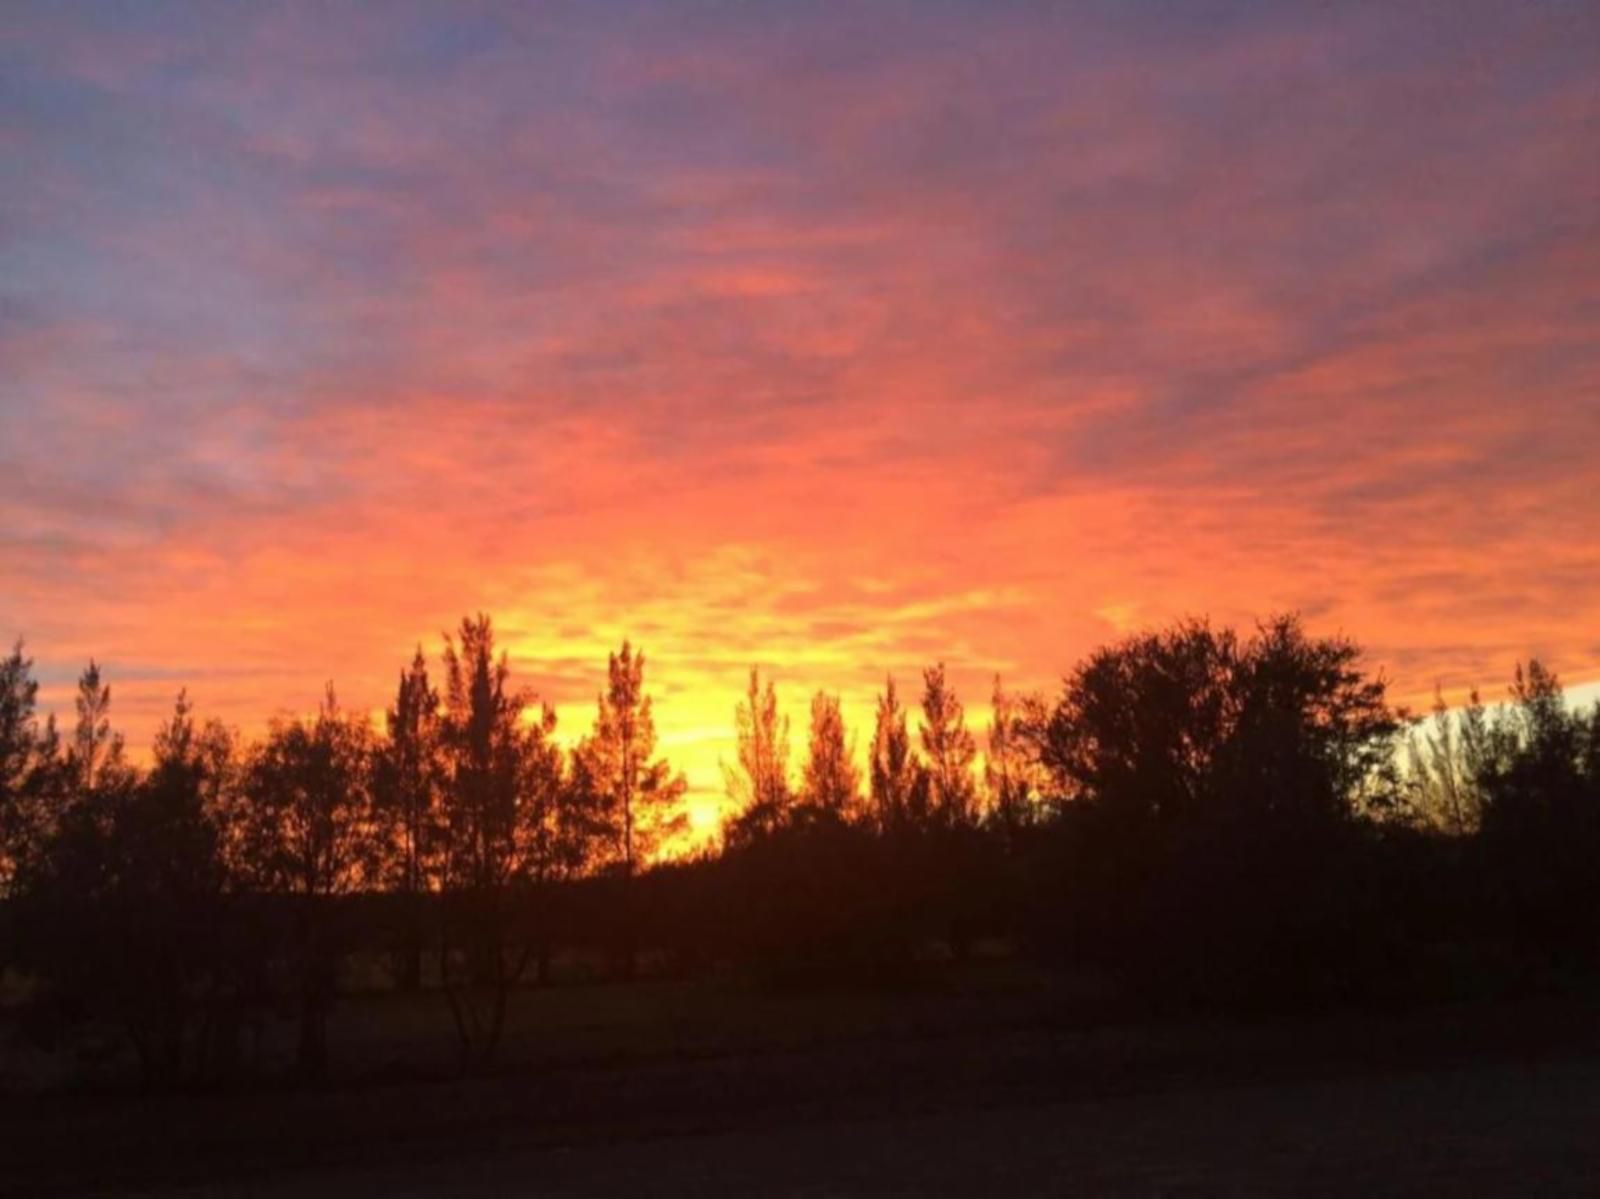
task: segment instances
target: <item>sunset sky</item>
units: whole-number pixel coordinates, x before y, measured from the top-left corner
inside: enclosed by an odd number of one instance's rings
[[[1315,632],[1354,634],[1409,700],[1476,684],[1498,696],[1516,658],[1540,654],[1572,684],[1600,679],[1600,14],[1595,4],[1125,4],[7,5],[0,23],[0,637],[24,636],[54,706],[91,653],[109,670],[119,722],[138,749],[183,684],[201,709],[253,733],[275,712],[311,708],[328,678],[354,707],[383,706],[402,662],[472,610],[495,614],[517,670],[576,736],[588,727],[607,652],[628,635],[646,650],[664,745],[709,811],[748,666],[773,671],[801,753],[807,696],[835,689],[864,744],[874,688],[942,657],[981,728],[991,679],[1046,688],[1085,651],[1123,631],[1194,613],[1230,623],[1297,608]]]

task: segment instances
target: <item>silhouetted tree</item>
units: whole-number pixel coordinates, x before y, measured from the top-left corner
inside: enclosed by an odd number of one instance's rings
[[[232,738],[220,724],[195,725],[187,698],[181,693],[173,714],[156,735],[150,773],[135,785],[97,792],[99,803],[76,803],[65,811],[31,886],[31,961],[57,994],[90,1011],[98,1011],[122,1023],[137,1051],[148,1083],[170,1084],[181,1076],[187,1048],[198,1059],[206,1044],[199,1018],[209,1013],[228,985],[231,942],[222,901],[227,878],[223,853],[229,792],[235,776]]]
[[[1366,898],[1346,881],[1362,857],[1359,821],[1364,814],[1391,806],[1399,789],[1394,760],[1401,719],[1386,705],[1383,680],[1361,673],[1356,646],[1340,638],[1311,640],[1293,618],[1277,618],[1244,644],[1232,633],[1193,620],[1098,650],[1071,674],[1041,736],[1042,756],[1066,817],[1061,843],[1070,853],[1072,926],[1082,945],[1156,977],[1164,991],[1301,988],[1349,963],[1351,905]]]
[[[379,848],[369,781],[373,751],[371,728],[364,719],[341,712],[331,685],[314,720],[275,721],[265,741],[252,752],[246,766],[242,798],[234,824],[236,859],[245,885],[256,891],[287,896],[292,901],[293,939],[291,960],[299,1009],[298,1067],[309,1077],[322,1077],[327,1064],[327,1017],[334,998],[337,968],[344,940],[333,900],[364,888],[374,880]]]
[[[23,872],[49,830],[52,802],[59,789],[58,755],[59,739],[52,716],[41,721],[37,711],[37,682],[32,675],[32,661],[23,654],[23,644],[19,639],[9,656],[0,661],[0,899],[13,889],[17,875]]]
[[[912,819],[919,792],[919,769],[911,749],[905,708],[898,701],[893,677],[887,677],[884,691],[878,699],[870,769],[870,785],[875,818],[881,830],[891,830],[902,826]]]
[[[585,774],[599,798],[600,816],[612,831],[622,874],[633,877],[667,840],[681,832],[687,823],[679,804],[688,786],[682,774],[674,775],[665,759],[654,759],[656,740],[650,697],[644,693],[645,656],[626,643],[608,659],[608,687],[599,695],[594,730],[578,747]]]
[[[1035,695],[1015,695],[1004,690],[1000,677],[996,674],[992,695],[992,714],[984,767],[984,778],[989,800],[989,817],[1001,837],[1008,842],[1013,841],[1020,831],[1040,819],[1045,780],[1030,731],[1043,725],[1044,701]]]
[[[642,943],[678,962],[728,962],[771,982],[904,977],[927,968],[932,944],[962,951],[988,935],[1102,966],[1149,998],[1245,1001],[1437,987],[1569,982],[1600,966],[1600,709],[1574,711],[1554,674],[1537,661],[1518,669],[1509,704],[1487,710],[1479,698],[1412,727],[1345,638],[1311,638],[1293,617],[1272,618],[1245,636],[1190,620],[1098,649],[1073,670],[1052,702],[995,688],[980,822],[974,739],[941,664],[925,672],[919,756],[891,678],[879,699],[870,759],[870,819],[854,820],[861,782],[837,696],[812,698],[808,757],[794,792],[774,685],[754,672],[738,712],[739,754],[728,788],[743,809],[718,856],[656,861],[683,823],[684,780],[659,759],[642,657],[627,644],[611,657],[593,731],[564,762],[549,709],[515,686],[488,617],[479,615],[446,640],[442,697],[419,653],[401,677],[382,741],[329,697],[314,719],[278,720],[242,763],[226,728],[197,722],[184,695],[156,738],[148,771],[130,766],[110,719],[111,688],[92,659],[78,681],[75,725],[64,740],[37,708],[38,689],[20,643],[0,665],[0,964],[22,969],[32,1017],[53,1028],[124,1027],[151,1083],[218,1075],[240,1024],[288,986],[299,1007],[301,1069],[321,1073],[339,964],[355,950],[387,945],[387,890],[406,897],[402,985],[417,985],[425,915],[439,939],[442,982],[465,1064],[486,1063],[503,1037],[509,994],[535,959],[545,980],[553,948],[617,940],[631,976]]]
[[[576,747],[574,777],[576,792],[590,797],[583,805],[605,832],[623,882],[623,962],[625,974],[631,978],[637,966],[637,915],[632,909],[635,877],[663,844],[686,827],[687,819],[680,806],[688,785],[681,774],[674,775],[665,759],[655,759],[656,736],[650,698],[644,691],[645,656],[625,641],[620,651],[609,656],[607,687],[598,697],[594,731]]]
[[[1343,637],[1309,638],[1296,616],[1278,616],[1264,623],[1242,649],[1228,679],[1231,722],[1223,760],[1222,791],[1250,815],[1306,820],[1345,819],[1362,812],[1388,813],[1401,802],[1398,751],[1406,716],[1387,704],[1385,679],[1361,670],[1359,646]]]
[[[947,680],[944,665],[941,663],[924,671],[923,717],[920,731],[929,796],[930,816],[944,827],[970,827],[977,822],[977,791],[973,771],[976,749],[974,738],[965,725],[964,709]]]
[[[1600,704],[1585,717],[1570,709],[1556,675],[1535,659],[1517,670],[1511,692],[1512,705],[1486,724],[1476,781],[1482,795],[1481,836],[1491,871],[1511,920],[1510,936],[1520,945],[1542,949],[1558,963],[1600,965],[1600,877],[1594,868],[1600,852]]]
[[[837,821],[848,820],[854,816],[860,797],[861,773],[854,760],[854,747],[847,735],[838,697],[819,690],[812,699],[808,754],[804,770],[803,793],[804,803],[813,815]]]
[[[1242,645],[1231,630],[1216,631],[1203,622],[1184,622],[1165,632],[1143,634],[1096,652],[1072,674],[1040,738],[1042,760],[1063,799],[1091,799],[1135,819],[1166,821],[1233,808],[1244,812],[1340,819],[1354,815],[1364,804],[1386,805],[1397,795],[1394,746],[1402,724],[1385,700],[1385,683],[1360,672],[1358,647],[1342,638],[1310,640],[1292,616],[1267,622],[1250,642]]]
[[[32,849],[22,849],[15,860],[22,889],[48,878],[51,864],[47,859],[64,845],[63,829],[91,827],[102,832],[113,813],[125,805],[137,779],[124,757],[123,740],[110,726],[110,686],[103,683],[98,666],[92,660],[80,677],[76,698],[77,722],[64,756],[57,761],[58,744],[52,725],[48,725],[38,747],[41,753],[29,790],[33,791],[25,823],[26,835],[23,843]],[[0,971],[5,958],[0,955]]]
[[[80,677],[75,702],[77,720],[68,753],[69,776],[71,784],[83,792],[94,791],[98,774],[103,767],[121,769],[124,749],[122,738],[112,730],[109,718],[111,696],[110,685],[103,682],[98,665],[92,659]]]
[[[556,718],[548,706],[531,722],[523,719],[533,697],[512,687],[507,657],[496,655],[492,625],[487,615],[462,620],[458,643],[446,637],[446,688],[441,740],[445,770],[442,861],[444,947],[440,966],[465,1063],[482,1064],[493,1056],[502,1035],[509,992],[522,975],[533,947],[531,940],[518,937],[516,902],[525,897],[540,842],[538,830],[555,808],[561,781],[559,752],[551,740]]]
[[[609,836],[596,790],[573,756],[570,769],[564,769],[563,756],[551,736],[555,726],[555,713],[545,707],[536,728],[530,730],[525,740],[522,784],[526,852],[523,876],[533,889],[533,934],[538,983],[548,983],[555,930],[552,924],[555,913],[548,899],[554,886],[583,876],[603,858]]]
[[[1227,733],[1228,707],[1226,686],[1238,645],[1231,631],[1216,632],[1201,622],[1187,622],[1165,632],[1144,634],[1095,651],[1071,673],[1040,737],[1041,757],[1057,795],[1065,801],[1089,800],[1136,819],[1167,819],[1202,802],[1209,773]]]
[[[736,706],[737,767],[724,767],[727,792],[737,811],[727,830],[727,838],[734,843],[768,835],[783,827],[789,818],[792,798],[788,774],[788,721],[778,711],[775,687],[770,678],[763,690],[756,667],[751,669],[746,697]]]
[[[437,879],[439,836],[439,791],[441,782],[439,695],[431,685],[420,645],[408,669],[401,673],[395,699],[386,714],[387,737],[375,758],[374,799],[383,836],[385,884],[400,895],[405,908],[400,950],[400,985],[407,990],[416,990],[421,984],[423,943],[423,900]]]

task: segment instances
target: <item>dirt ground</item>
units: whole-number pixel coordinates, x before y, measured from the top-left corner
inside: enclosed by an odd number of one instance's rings
[[[1044,1001],[1038,989],[983,984],[900,996],[772,996],[684,987],[579,990],[527,998],[519,1040],[498,1074],[466,1078],[398,1050],[414,1044],[435,1052],[434,1019],[415,1005],[350,1006],[342,1075],[317,1088],[271,1083],[224,1091],[141,1096],[126,1090],[0,1095],[0,1194],[379,1195],[1417,1195],[1600,1195],[1600,1011],[1583,999],[1254,1019],[1088,1018]]]
[[[1600,1192],[1600,1064],[1588,1062],[1493,1066],[1308,1082],[1188,1089],[1158,1094],[873,1119],[817,1120],[767,1128],[522,1150],[505,1148],[443,1162],[316,1171],[191,1192],[245,1197],[386,1195],[391,1196],[910,1196],[1155,1196],[1594,1195]]]

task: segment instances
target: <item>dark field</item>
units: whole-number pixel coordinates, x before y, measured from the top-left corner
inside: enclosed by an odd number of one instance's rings
[[[1600,1067],[1589,1060],[1233,1086],[1190,1086],[1163,1092],[864,1118],[819,1117],[719,1131],[529,1148],[505,1146],[447,1161],[321,1169],[199,1190],[245,1196],[451,1195],[1011,1195],[1199,1196],[1204,1195],[1593,1195],[1600,1184],[1600,1152],[1593,1140],[1600,1114]]]
[[[504,1069],[490,1077],[453,1078],[436,997],[355,999],[342,1007],[335,1081],[322,1089],[141,1096],[125,1094],[8,1097],[0,1140],[6,1194],[181,1190],[243,1194],[1128,1194],[1593,1194],[1600,1172],[1600,1035],[1589,1004],[1550,1001],[1273,1020],[1110,1019],[1086,995],[983,963],[957,977],[899,993],[779,996],[713,982],[563,987],[520,995]]]

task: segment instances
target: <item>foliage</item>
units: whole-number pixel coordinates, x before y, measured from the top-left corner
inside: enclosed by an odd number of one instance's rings
[[[339,910],[327,901],[373,884],[381,851],[371,795],[373,736],[366,721],[340,711],[331,685],[314,720],[275,721],[264,742],[250,753],[231,829],[231,846],[236,883],[252,891],[293,897],[294,902],[291,962],[300,1008],[299,1065],[308,1076],[321,1076],[327,1065],[327,1019],[334,995],[338,956],[349,934],[331,919]]]
[[[57,792],[59,739],[52,716],[41,722],[37,712],[38,683],[32,676],[32,661],[24,656],[22,642],[18,640],[9,656],[0,661],[0,897],[11,891],[18,873],[25,872],[49,830],[52,801]]]
[[[874,819],[881,830],[895,829],[913,821],[924,792],[920,782],[920,769],[911,748],[905,710],[898,700],[893,677],[886,677],[884,692],[878,698],[870,765],[870,786]]]
[[[857,815],[860,799],[861,773],[855,762],[853,739],[847,736],[838,696],[819,691],[812,698],[808,754],[804,769],[802,791],[804,808],[809,818],[848,821]]]
[[[976,741],[965,725],[964,709],[947,680],[943,662],[924,671],[923,717],[920,731],[923,753],[929,818],[946,828],[969,827],[977,822],[977,791],[973,768],[976,755]]]
[[[1042,816],[1047,779],[1040,763],[1033,731],[1044,726],[1044,699],[1035,695],[1015,695],[1005,691],[997,674],[992,691],[992,720],[989,728],[984,768],[984,779],[989,801],[989,815],[992,825],[1004,840],[1013,841]]]
[[[502,1034],[507,992],[520,979],[533,946],[519,934],[514,907],[515,894],[551,868],[556,842],[550,831],[558,819],[562,785],[560,758],[552,739],[556,716],[547,706],[531,720],[524,719],[533,697],[511,685],[508,658],[496,652],[492,622],[482,614],[462,621],[457,640],[446,638],[446,681],[440,737],[444,774],[441,861],[445,942],[440,953],[441,972],[465,1061],[485,1062],[494,1054]]]
[[[626,643],[608,659],[608,687],[599,695],[594,730],[578,747],[576,769],[593,800],[590,807],[625,875],[635,875],[670,839],[684,830],[686,820],[678,805],[688,785],[682,775],[674,775],[665,760],[655,758],[656,737],[650,698],[644,691],[645,656]]]
[[[555,739],[555,715],[515,681],[488,617],[476,616],[447,638],[438,689],[420,649],[402,674],[381,736],[328,695],[314,717],[278,720],[247,750],[219,723],[198,721],[182,693],[143,770],[129,763],[111,719],[111,689],[95,661],[80,676],[72,734],[58,737],[19,644],[0,665],[0,911],[10,957],[54,1029],[122,1030],[152,1085],[222,1077],[237,1069],[245,1026],[293,1015],[305,1074],[326,1068],[328,1019],[345,965],[364,953],[401,951],[400,985],[424,986],[424,949],[431,951],[465,1066],[487,1065],[503,1036],[508,994],[529,977],[549,982],[554,955],[620,951],[621,971],[731,967],[781,985],[898,981],[930,959],[1000,942],[1078,968],[1107,969],[1129,1001],[1253,1005],[1548,984],[1600,975],[1600,713],[1573,711],[1555,676],[1536,660],[1517,670],[1507,703],[1488,709],[1479,698],[1411,727],[1346,638],[1311,638],[1294,617],[1273,618],[1245,636],[1190,620],[1097,650],[1070,672],[1053,700],[995,689],[980,791],[975,738],[941,664],[924,671],[918,748],[891,678],[879,698],[867,763],[868,799],[837,696],[812,698],[806,761],[793,790],[775,686],[755,673],[735,716],[740,755],[728,783],[742,807],[717,854],[662,860],[682,824],[683,781],[658,754],[643,657],[627,643],[609,658],[593,730],[566,754]]]
[[[788,776],[788,720],[779,714],[775,686],[769,678],[763,690],[757,669],[751,668],[747,696],[736,706],[737,766],[724,768],[727,791],[738,812],[726,831],[730,844],[773,834],[788,822],[793,797]]]

